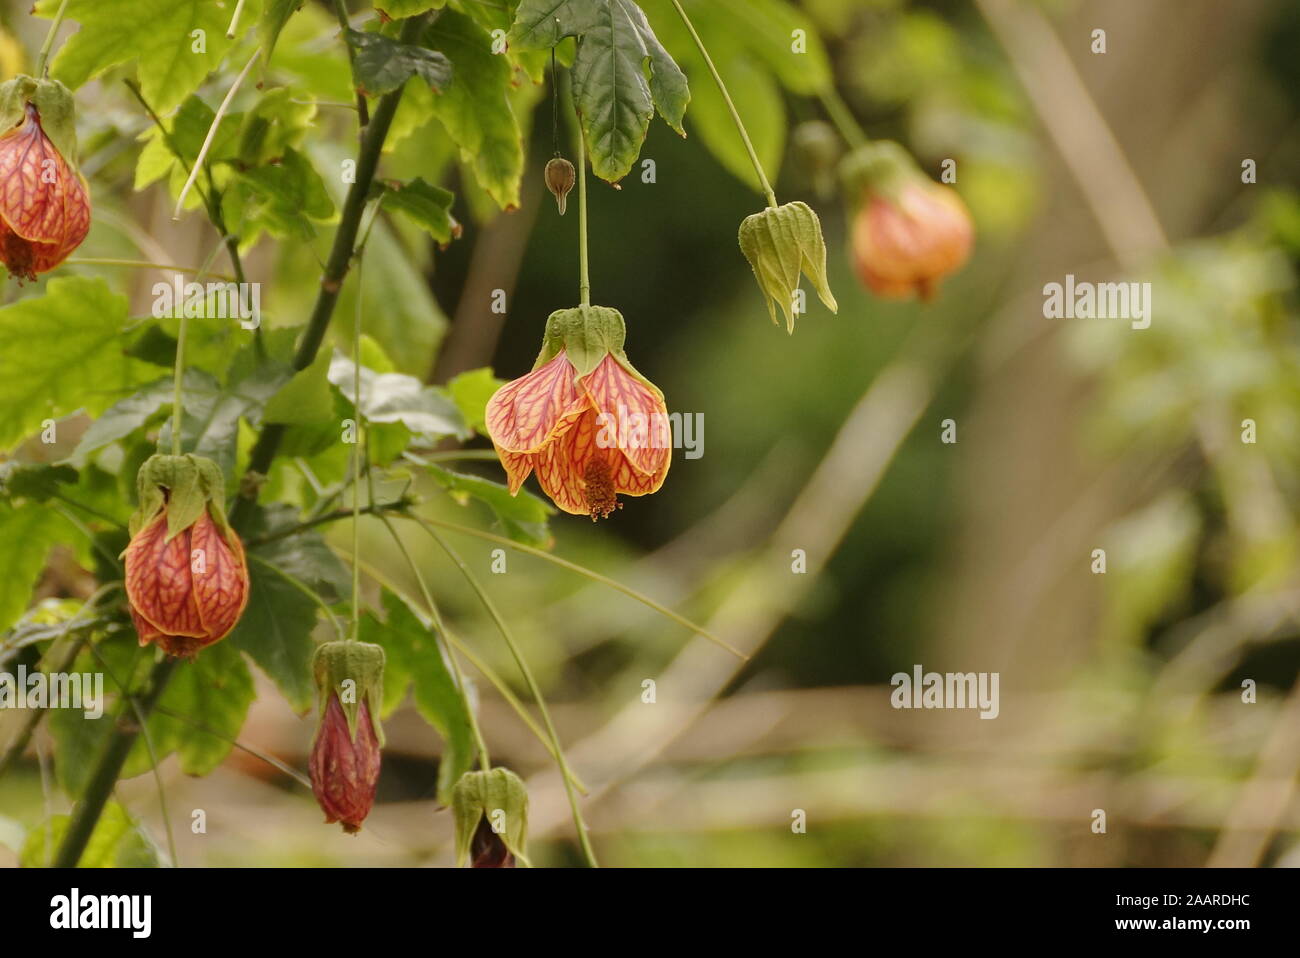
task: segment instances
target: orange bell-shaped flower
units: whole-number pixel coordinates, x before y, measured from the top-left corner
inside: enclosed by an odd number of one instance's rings
[[[550,317],[543,349],[532,372],[499,388],[487,405],[487,428],[508,475],[510,492],[514,495],[534,470],[545,493],[566,513],[604,518],[620,507],[617,495],[642,496],[661,488],[671,463],[672,433],[662,392],[633,368],[622,349],[625,332],[621,314],[607,307],[581,307],[557,312]]]
[[[132,520],[132,538],[125,552],[125,589],[141,646],[155,642],[170,656],[189,657],[232,632],[244,610],[249,596],[249,579],[242,543],[226,523],[220,507],[220,472],[212,461],[193,456],[153,456],[141,468],[138,484],[141,490],[141,506]]]
[[[87,183],[43,128],[41,105],[55,113],[59,136],[71,150],[71,98],[64,87],[52,81],[35,81],[23,76],[5,85],[0,94],[8,118],[14,121],[0,136],[0,258],[11,275],[26,281],[61,264],[86,237],[90,224],[90,201]]]
[[[915,294],[925,301],[932,297],[938,280],[965,264],[975,236],[972,220],[962,200],[952,188],[929,180],[900,145],[884,141],[863,146],[846,158],[842,168],[848,194],[860,200],[852,225],[851,245],[854,268],[861,282],[876,295],[887,298],[907,298]]]

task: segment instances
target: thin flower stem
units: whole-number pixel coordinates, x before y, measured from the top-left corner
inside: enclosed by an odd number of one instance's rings
[[[340,35],[347,52],[350,67],[355,71],[355,51],[349,39],[347,31],[351,29],[347,11],[344,0],[334,0],[333,5],[340,28]],[[369,122],[369,113],[365,96],[360,90],[354,74],[353,85],[358,88],[356,96],[356,102],[353,108],[357,110],[359,121],[359,130],[362,135]]]
[[[190,310],[187,308],[181,311],[176,348],[173,364],[173,398],[171,451],[173,456],[179,456],[181,452],[182,428],[182,387],[185,368],[184,361],[187,329]],[[223,246],[220,242],[208,256],[196,276],[196,282],[201,281]]]
[[[118,688],[124,700],[129,702],[135,714],[150,762],[150,767],[158,797],[160,812],[163,819],[167,840],[169,856],[173,867],[179,867],[179,859],[176,847],[171,818],[168,809],[164,784],[158,766],[158,758],[148,726],[146,717],[141,713],[135,700],[129,695],[128,684],[120,679],[109,666],[96,646],[92,643],[89,650],[99,666],[109,677]],[[138,647],[135,654],[132,658],[128,675],[128,681],[134,675],[139,653]]]
[[[712,75],[739,132],[766,198],[769,207],[775,208],[778,204],[773,190],[762,167],[750,138],[728,91],[702,40],[698,34],[679,0],[672,0],[673,5],[687,28]]]
[[[850,147],[855,149],[866,145],[869,141],[864,131],[834,86],[829,84],[819,94],[819,98],[833,123]]]
[[[547,552],[492,533],[443,520],[426,517],[415,517],[419,521],[491,541],[548,561],[608,586],[636,600],[725,649],[742,660],[748,660],[749,656],[712,633],[647,596],[611,578]]]
[[[582,852],[589,867],[599,867],[582,814],[570,769],[557,732],[540,688],[511,631],[490,597],[466,564],[432,524],[427,524],[419,515],[414,517],[444,551],[461,572],[498,628],[537,705],[552,744],[572,814],[574,825]]]
[[[357,266],[357,289],[353,335],[353,380],[354,428],[352,458],[352,606],[351,641],[359,640],[361,591],[360,576],[360,517],[361,503],[360,480],[362,439],[361,388],[361,343],[362,305],[364,298],[361,293],[361,280],[363,263],[359,247]],[[373,507],[374,501],[372,484],[369,506]]]
[[[579,196],[580,298],[581,306],[591,306],[590,291],[588,239],[587,184],[585,139],[579,122],[577,134],[577,172]]]
[[[189,717],[157,704],[154,711],[182,722],[217,739],[221,740],[277,769],[309,790],[312,788],[310,778],[272,755],[242,743],[227,734],[211,728]]]
[[[173,456],[179,456],[181,452],[182,426],[182,385],[184,373],[184,353],[188,321],[188,310],[184,310],[180,318],[173,372],[173,398],[171,452]]]
[[[454,652],[447,641],[447,632],[444,621],[419,568],[389,517],[381,513],[380,518],[407,564],[415,580],[433,621],[436,642],[441,645],[452,670],[456,684],[461,693],[479,754],[480,767],[484,772],[491,768],[489,751],[476,716],[468,698],[466,681]],[[354,568],[359,568],[358,557],[354,556]]]
[[[293,536],[309,530],[320,525],[345,519],[354,518],[359,514],[370,514],[375,515],[387,512],[403,512],[412,504],[410,500],[401,499],[393,501],[369,503],[358,510],[348,508],[340,509],[308,519],[296,525],[262,536],[246,540],[246,546],[252,548]]]
[[[173,210],[173,219],[180,219],[185,200],[205,162],[218,128],[243,81],[251,68],[261,54],[260,46],[253,54],[238,75],[217,110],[185,184],[182,189]]]
[[[71,265],[104,266],[149,269],[192,275],[196,274],[205,275],[227,282],[235,282],[235,277],[226,274],[210,273],[200,268],[125,259],[107,258],[73,257],[65,261]]]
[[[47,74],[47,63],[56,35],[62,24],[69,0],[62,0],[49,29],[47,35],[39,52],[34,73],[37,78],[44,78]]]
[[[465,643],[458,639],[451,630],[447,628],[445,635],[449,643],[464,656],[468,661],[498,692],[542,746],[553,758],[557,757],[552,743],[545,732],[532,717],[524,705],[499,675]],[[372,578],[412,607],[418,605],[411,596],[383,572],[372,565],[363,562],[366,573]],[[589,788],[575,772],[573,776],[574,784],[583,796],[589,795]]]
[[[238,23],[244,7],[246,0],[238,0],[226,33],[226,39],[235,39]]]
[[[113,721],[113,730],[96,762],[81,800],[75,808],[53,863],[54,867],[74,868],[79,861],[116,783],[117,777],[140,731],[136,722],[128,718],[128,711],[148,717],[180,660],[168,656],[154,666],[149,675],[145,690],[139,699],[121,703]]]

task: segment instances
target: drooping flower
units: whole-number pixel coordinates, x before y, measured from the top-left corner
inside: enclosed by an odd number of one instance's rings
[[[249,595],[249,580],[242,542],[226,522],[222,506],[223,482],[219,468],[210,460],[192,455],[154,456],[143,464],[136,478],[141,502],[130,523],[131,540],[125,551],[125,589],[141,646],[156,642],[168,655],[188,657],[229,634],[243,613]]]
[[[356,833],[370,812],[376,795],[384,736],[378,719],[382,698],[384,654],[380,645],[346,640],[325,643],[317,649],[313,666],[322,711],[309,760],[309,773],[315,798],[326,816],[326,824],[339,822],[346,833]]]
[[[90,227],[90,203],[87,183],[73,165],[75,146],[72,95],[60,82],[20,76],[0,86],[0,187],[0,258],[11,275],[26,281],[61,264],[84,239]]]
[[[804,296],[800,288],[801,275],[809,278],[823,304],[834,313],[838,311],[837,302],[830,288],[826,268],[826,248],[819,217],[806,203],[796,201],[765,209],[745,218],[740,226],[738,237],[740,248],[750,264],[764,297],[772,323],[777,323],[776,307],[780,307],[785,317],[788,332],[793,334],[795,317],[805,310]]]
[[[606,518],[619,506],[617,495],[641,496],[657,491],[663,483],[671,462],[671,429],[662,392],[632,366],[623,349],[625,325],[621,314],[607,307],[582,307],[554,312],[548,320],[543,347],[532,372],[501,387],[487,403],[487,428],[507,473],[512,495],[534,470],[543,489],[559,508],[571,514]]]
[[[452,789],[452,807],[456,836],[456,858],[458,867],[467,864],[475,868],[513,868],[517,859],[528,864],[526,849],[528,817],[528,797],[525,785],[517,775],[506,768],[498,767],[485,770],[465,772]]]
[[[953,188],[934,182],[920,172],[897,144],[882,143],[863,148],[847,167],[850,190],[861,199],[852,227],[852,247],[854,267],[862,283],[877,295],[887,298],[906,298],[916,294],[924,301],[932,297],[938,280],[962,266],[968,258],[973,240],[973,223],[963,202]]]

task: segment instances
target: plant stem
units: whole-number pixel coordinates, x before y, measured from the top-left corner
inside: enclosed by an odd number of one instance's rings
[[[353,381],[354,428],[352,456],[352,609],[352,617],[350,639],[355,642],[359,639],[360,621],[361,583],[360,565],[361,453],[362,449],[361,354],[362,298],[360,291],[363,263],[358,250],[357,277],[358,292],[354,319],[352,359],[354,368]],[[374,506],[373,485],[372,485],[369,506]]]
[[[834,86],[830,85],[819,93],[819,98],[836,128],[851,148],[856,148],[866,145],[869,141],[864,131]]]
[[[778,204],[775,195],[763,169],[744,125],[725,85],[705,46],[681,4],[678,0],[672,0],[673,5],[687,28],[712,75],[739,132],[766,198],[769,207],[775,208]]]
[[[173,219],[180,219],[185,200],[200,170],[203,166],[219,126],[240,86],[251,68],[261,54],[260,46],[253,54],[237,76],[217,110],[185,184],[180,192],[173,211]]]
[[[54,867],[76,867],[113,790],[120,772],[140,731],[137,719],[148,715],[160,697],[180,660],[167,656],[150,671],[145,690],[133,707],[128,696],[124,696],[115,716],[114,725],[104,749],[97,760],[82,798],[76,807],[53,864]]]
[[[37,78],[43,78],[47,72],[47,63],[56,35],[62,24],[69,0],[62,0],[49,29],[46,37],[38,55],[34,73]]]
[[[229,25],[226,34],[227,39],[234,39],[236,35],[237,26],[245,4],[246,0],[238,0]]]
[[[537,705],[553,747],[570,807],[581,850],[588,865],[593,868],[599,867],[581,811],[568,763],[540,687],[514,639],[511,631],[489,596],[467,565],[445,540],[433,525],[426,523],[420,516],[413,516],[439,545],[461,572],[498,628]]]
[[[344,0],[334,0],[333,6],[340,26],[341,36],[347,51],[350,67],[355,69],[355,51],[348,37],[348,32],[351,28]],[[356,102],[355,106],[359,116],[359,134],[363,135],[369,121],[369,112],[364,94],[358,89],[356,95]],[[354,73],[353,80],[354,87],[358,86]]]
[[[357,514],[368,514],[377,515],[387,512],[403,512],[413,503],[409,500],[403,499],[388,502],[370,503],[355,511],[350,508],[339,509],[304,521],[296,525],[259,537],[246,540],[245,544],[249,549],[283,539],[309,530],[314,527],[339,520],[353,518]]]
[[[350,267],[359,226],[383,146],[402,97],[403,86],[380,98],[365,134],[358,157],[354,181],[349,188],[340,216],[340,222],[321,280],[318,296],[293,362],[295,372],[307,368],[314,360],[326,333],[344,280]],[[287,428],[284,424],[267,424],[250,452],[248,473],[255,481],[266,476]],[[246,519],[257,498],[257,482],[252,482],[245,493],[236,500],[231,511],[232,522],[238,527]],[[418,37],[426,22],[425,17],[413,17],[404,22],[400,38],[402,43],[411,43]]]
[[[577,171],[579,195],[580,296],[581,306],[590,306],[590,290],[588,244],[587,180],[586,171],[586,156],[584,135],[579,122],[577,134]]]
[[[184,373],[184,354],[188,321],[188,311],[182,311],[179,326],[174,364],[173,402],[172,421],[171,452],[173,456],[181,456],[182,420],[182,384]]]
[[[550,553],[489,532],[443,520],[425,517],[418,517],[421,522],[491,541],[548,561],[608,586],[640,602],[664,616],[713,642],[744,661],[750,657],[712,633],[645,595],[611,578]]]
[[[204,269],[200,268],[124,259],[108,258],[72,257],[65,261],[69,265],[110,266],[146,269],[155,269],[166,272],[171,272],[190,275],[199,274],[204,274],[226,282],[235,282],[235,277],[223,274],[209,273]]]

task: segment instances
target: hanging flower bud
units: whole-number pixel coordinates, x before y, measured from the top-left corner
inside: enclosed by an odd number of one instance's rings
[[[372,807],[379,775],[384,737],[379,721],[385,654],[379,645],[346,640],[328,642],[319,647],[314,658],[313,671],[319,694],[321,715],[308,764],[314,794],[329,823],[339,822],[347,833],[357,833]]]
[[[543,346],[532,372],[501,387],[487,403],[486,425],[508,476],[512,495],[535,469],[542,488],[561,509],[571,514],[607,517],[620,506],[616,495],[642,496],[659,490],[670,466],[672,437],[663,393],[632,366],[623,349],[626,328],[622,315],[612,308],[593,306],[557,311],[548,318]]]
[[[545,182],[548,189],[556,198],[559,214],[564,215],[566,211],[567,195],[574,187],[576,180],[576,172],[572,162],[562,157],[556,156],[547,163],[544,173]]]
[[[852,250],[855,269],[863,284],[880,297],[905,299],[914,293],[924,300],[932,298],[937,280],[961,267],[969,256],[973,238],[973,225],[967,209],[954,189],[931,180],[918,169],[910,157],[897,143],[879,142],[859,149],[844,162],[843,173],[849,195],[860,198],[852,229]]]
[[[155,642],[170,656],[193,657],[199,650],[225,637],[235,627],[248,601],[249,581],[242,543],[225,520],[223,478],[219,468],[209,459],[192,455],[154,455],[141,466],[137,478],[140,505],[130,521],[131,540],[125,551],[125,589],[141,646]]]
[[[70,91],[58,81],[19,76],[0,86],[0,257],[11,275],[26,281],[59,265],[84,240],[90,225],[89,187],[75,167],[75,133],[74,106]]]
[[[751,215],[742,222],[739,232],[740,247],[751,266],[766,302],[773,324],[778,322],[774,304],[779,305],[785,316],[788,333],[793,333],[795,316],[803,309],[799,287],[801,273],[813,282],[821,301],[833,312],[837,312],[838,306],[829,286],[826,274],[826,248],[818,216],[807,204],[795,201]]]
[[[453,788],[452,805],[456,833],[457,865],[462,867],[468,861],[473,868],[513,868],[517,859],[528,865],[526,850],[528,799],[526,788],[517,775],[507,769],[498,767],[485,771],[466,772]]]

